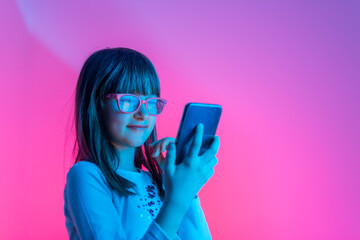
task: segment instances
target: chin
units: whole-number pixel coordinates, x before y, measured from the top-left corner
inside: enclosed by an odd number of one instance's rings
[[[143,145],[145,141],[141,142],[122,141],[110,141],[110,142],[115,148],[119,148],[121,149],[125,147],[141,147]]]
[[[140,147],[146,142],[144,141],[142,142],[133,142],[128,144],[128,146],[133,147]]]

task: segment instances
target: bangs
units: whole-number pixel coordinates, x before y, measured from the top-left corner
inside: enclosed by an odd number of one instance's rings
[[[160,98],[160,85],[158,76],[153,65],[148,58],[144,55],[138,52],[127,52],[123,53],[120,51],[118,56],[116,56],[116,63],[113,62],[113,67],[109,74],[107,79],[105,79],[105,84],[104,88],[105,94],[110,93],[128,93],[146,95],[155,95]]]
[[[130,72],[125,74],[121,76],[118,77],[116,81],[117,83],[114,89],[109,89],[115,93],[128,93],[146,95],[155,95],[159,97],[160,95],[160,91],[158,82],[159,82],[158,78],[152,75],[147,72],[144,73],[146,74],[140,74],[135,69],[135,72]]]

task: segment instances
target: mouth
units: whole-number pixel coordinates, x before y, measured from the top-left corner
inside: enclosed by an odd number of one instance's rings
[[[137,131],[143,131],[149,126],[145,125],[128,125],[127,127],[132,130]]]

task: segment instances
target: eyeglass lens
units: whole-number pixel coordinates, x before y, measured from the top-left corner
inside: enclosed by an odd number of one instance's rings
[[[121,110],[128,113],[132,112],[136,110],[140,103],[139,99],[134,96],[128,95],[124,95],[126,96],[122,96],[119,101],[119,106]],[[159,99],[149,99],[147,103],[147,107],[150,114],[156,115],[161,113],[164,107],[164,101],[163,101]]]

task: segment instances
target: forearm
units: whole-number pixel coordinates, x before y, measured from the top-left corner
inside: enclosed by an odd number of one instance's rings
[[[211,235],[203,210],[202,210],[199,198],[197,196],[192,202],[189,208],[184,216],[181,224],[178,231],[178,236],[182,239],[211,239]]]
[[[189,207],[189,204],[184,205],[176,202],[169,199],[166,199],[155,220],[157,223],[169,237],[170,239],[174,239],[176,236],[177,232],[186,213]]]

